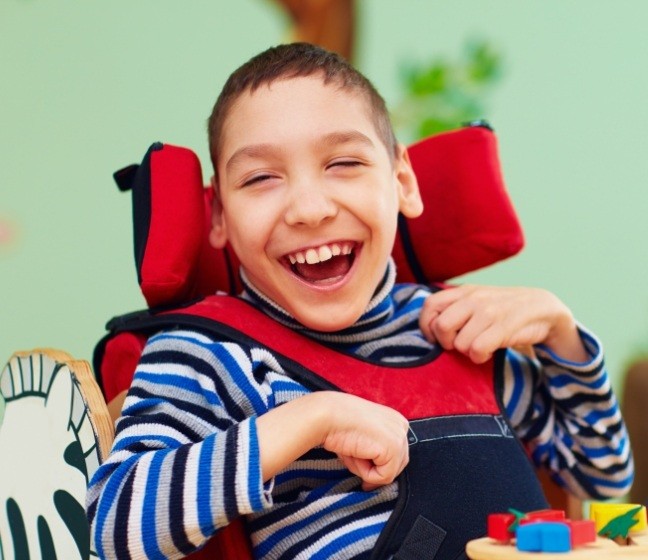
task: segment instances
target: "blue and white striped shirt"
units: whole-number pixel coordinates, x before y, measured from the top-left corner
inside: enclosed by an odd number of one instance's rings
[[[158,334],[148,341],[119,421],[112,453],[92,479],[88,494],[88,511],[96,548],[102,558],[180,558],[204,544],[218,529],[244,515],[256,558],[367,558],[394,507],[398,491],[396,482],[371,492],[361,491],[360,480],[345,469],[336,456],[317,447],[296,461],[265,485],[262,481],[255,418],[273,408],[307,393],[308,389],[287,376],[273,355],[263,348],[219,340],[195,331],[178,330]],[[580,335],[592,359],[584,365],[566,362],[539,345],[536,349],[537,360],[507,349],[503,400],[506,412],[519,438],[527,444],[536,463],[548,467],[555,478],[581,498],[603,498],[625,494],[632,480],[633,468],[627,435],[605,370],[600,343],[583,328]],[[306,329],[248,285],[244,296],[275,319],[340,350],[379,361],[406,361],[426,355],[432,348],[418,328],[419,312],[429,290],[416,285],[394,285],[392,266],[366,311],[356,325],[336,333],[315,333]]]

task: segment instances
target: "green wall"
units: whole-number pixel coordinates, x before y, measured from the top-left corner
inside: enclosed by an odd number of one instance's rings
[[[15,350],[54,345],[88,360],[109,316],[143,306],[132,263],[129,196],[118,193],[110,176],[116,168],[139,160],[150,143],[157,140],[193,147],[206,164],[205,120],[226,74],[254,53],[285,38],[286,24],[270,0],[172,2],[159,0],[124,1],[0,0],[0,222],[14,229],[14,241],[0,244],[0,358],[5,359]],[[521,256],[461,280],[505,284],[545,286],[558,294],[604,341],[616,385],[620,384],[623,364],[639,348],[648,349],[648,253],[644,244],[648,238],[648,38],[645,31],[648,4],[642,0],[608,2],[585,0],[449,0],[430,2],[415,0],[361,0],[358,63],[393,105],[400,98],[399,69],[404,61],[442,55],[455,59],[469,37],[489,38],[504,55],[505,75],[488,100],[488,116],[498,132],[506,180],[526,230],[527,247]]]

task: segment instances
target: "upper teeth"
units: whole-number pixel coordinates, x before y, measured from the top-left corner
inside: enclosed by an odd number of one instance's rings
[[[351,254],[352,250],[352,243],[334,243],[330,245],[325,245],[315,248],[308,248],[305,252],[299,251],[288,255],[291,264],[302,263],[314,264],[328,260],[334,256]]]

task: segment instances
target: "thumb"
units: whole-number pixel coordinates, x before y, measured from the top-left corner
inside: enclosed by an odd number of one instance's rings
[[[438,341],[434,333],[434,322],[439,315],[438,311],[427,306],[423,306],[419,319],[419,327],[427,341],[435,345]]]
[[[353,474],[359,477],[362,481],[362,489],[365,491],[372,491],[390,482],[384,478],[380,473],[379,469],[371,460],[358,458],[349,456],[338,456],[347,469]]]

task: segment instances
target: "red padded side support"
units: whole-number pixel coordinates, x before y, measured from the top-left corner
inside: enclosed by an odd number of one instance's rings
[[[422,217],[406,221],[412,248],[424,277],[417,278],[407,259],[401,233],[397,239],[393,253],[396,263],[399,282],[441,282],[478,269],[513,255],[522,249],[524,242],[522,230],[504,184],[499,162],[496,136],[488,129],[481,127],[470,127],[430,137],[407,148],[419,184],[425,207]]]
[[[107,341],[101,361],[101,365],[97,373],[101,378],[103,391],[108,403],[120,393],[130,387],[135,369],[139,361],[144,346],[146,342],[146,336],[130,332],[125,332],[119,334]]]
[[[201,166],[197,156],[190,150],[165,144],[163,149],[151,152],[150,167],[150,222],[145,252],[140,271],[140,287],[150,307],[188,299],[196,280],[200,251],[204,238],[204,201]]]

